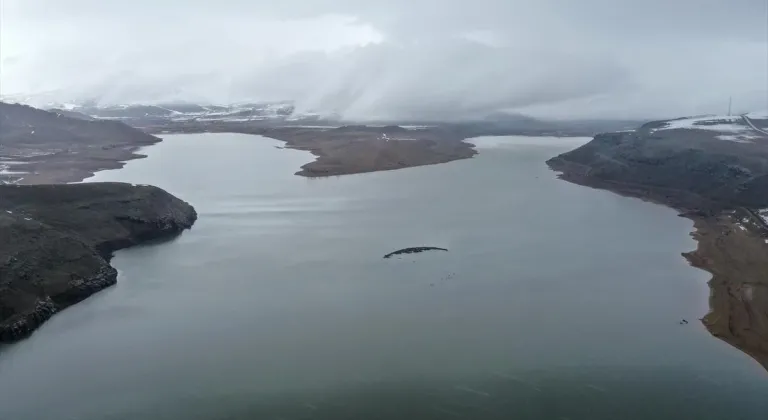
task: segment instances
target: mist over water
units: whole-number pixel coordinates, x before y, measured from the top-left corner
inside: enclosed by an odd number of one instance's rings
[[[155,184],[192,203],[201,215],[197,225],[174,241],[117,252],[112,264],[120,271],[118,285],[56,315],[29,339],[0,350],[0,418],[20,420],[100,419],[143,420],[403,418],[542,419],[757,419],[768,410],[766,373],[752,359],[710,336],[696,320],[707,312],[708,274],[689,267],[679,253],[692,250],[691,223],[670,209],[557,180],[543,161],[588,139],[472,138],[481,153],[473,159],[426,167],[316,180],[293,176],[297,168],[311,159],[309,153],[272,147],[280,143],[253,135],[173,135],[143,151],[150,157],[129,162],[124,169],[98,173],[91,181],[122,181]],[[382,259],[383,255],[400,248],[419,245],[448,247],[449,251]]]

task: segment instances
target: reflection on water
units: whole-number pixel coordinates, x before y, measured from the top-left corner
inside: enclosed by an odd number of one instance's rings
[[[199,222],[175,241],[118,252],[113,262],[120,272],[118,285],[55,316],[30,338],[0,353],[0,419],[144,420],[402,418],[541,419],[756,419],[768,412],[768,380],[753,360],[710,335],[701,324],[679,325],[681,318],[696,319],[706,312],[708,274],[690,267],[679,253],[692,249],[691,223],[670,209],[559,181],[543,161],[574,146],[555,139],[477,139],[481,152],[476,158],[430,167],[309,181],[292,174],[312,157],[302,151],[275,149],[273,140],[241,135],[178,135],[146,150],[149,158],[129,162],[123,170],[98,173],[96,179],[157,184],[197,206]],[[443,247],[450,251],[382,259],[395,249],[420,245]]]

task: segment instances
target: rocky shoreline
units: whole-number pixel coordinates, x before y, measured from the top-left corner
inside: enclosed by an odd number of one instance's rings
[[[674,208],[693,221],[695,230],[692,235],[697,242],[697,249],[683,255],[691,265],[711,273],[709,312],[700,320],[711,334],[748,354],[768,370],[768,278],[768,227],[758,211],[768,206],[768,137],[755,132],[750,142],[725,141],[707,130],[658,130],[666,122],[652,122],[632,132],[607,133],[596,136],[592,141],[574,150],[550,159],[547,163],[564,180],[580,185],[607,190]]]
[[[158,239],[172,237],[191,227],[198,216],[192,206],[157,187],[115,183],[19,186],[15,185],[0,185],[0,342],[10,342],[26,337],[57,312],[80,301],[105,288],[115,284],[118,272],[108,264],[114,251]]]

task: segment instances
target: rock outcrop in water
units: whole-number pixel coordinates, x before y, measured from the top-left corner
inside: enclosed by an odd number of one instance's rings
[[[411,254],[434,250],[443,251],[449,251],[445,248],[433,247],[408,247],[410,248],[405,248],[386,254],[383,258],[387,259],[397,255],[407,254]]]
[[[18,186],[12,185],[0,185],[0,342],[15,341],[28,335],[58,311],[82,300],[116,282],[117,272],[108,262],[113,251],[153,240],[171,237],[192,226],[198,216],[192,206],[159,188],[151,186],[136,186],[120,183],[93,183],[85,184]]]

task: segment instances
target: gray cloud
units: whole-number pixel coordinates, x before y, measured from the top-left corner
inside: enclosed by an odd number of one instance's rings
[[[0,48],[3,93],[37,93],[39,98],[60,100],[95,97],[105,102],[182,100],[224,102],[264,99],[295,99],[302,108],[341,113],[351,118],[454,117],[506,109],[553,117],[651,117],[723,111],[731,95],[738,109],[768,108],[768,12],[765,0],[580,0],[530,0],[394,0],[384,1],[344,0],[182,0],[115,2],[92,0],[5,0]]]

